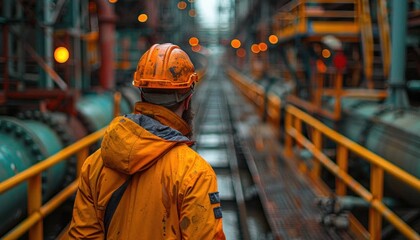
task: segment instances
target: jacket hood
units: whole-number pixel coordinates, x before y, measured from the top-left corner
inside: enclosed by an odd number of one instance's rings
[[[190,145],[192,142],[178,131],[157,121],[152,118],[142,114],[130,114],[118,117],[113,120],[106,131],[101,146],[101,155],[105,166],[126,174],[130,175],[146,169],[152,165],[163,155],[178,144],[183,143]]]

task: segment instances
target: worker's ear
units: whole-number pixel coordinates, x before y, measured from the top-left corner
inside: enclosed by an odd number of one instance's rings
[[[189,109],[192,97],[192,94],[190,94],[184,101],[184,106],[185,110],[188,110]]]

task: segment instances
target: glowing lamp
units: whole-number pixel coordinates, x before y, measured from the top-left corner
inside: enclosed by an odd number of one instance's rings
[[[192,46],[197,46],[199,43],[199,39],[196,37],[191,37],[189,40],[189,44]]]
[[[149,19],[148,18],[147,14],[140,14],[138,17],[138,21],[141,22],[145,22]]]
[[[54,54],[54,59],[59,63],[64,63],[68,61],[69,57],[69,52],[67,48],[63,47],[59,47],[55,49]]]
[[[236,49],[238,49],[241,45],[241,44],[240,40],[236,39],[233,39],[231,42],[231,46]]]

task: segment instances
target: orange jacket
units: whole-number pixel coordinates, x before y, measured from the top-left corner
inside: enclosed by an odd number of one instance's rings
[[[146,103],[137,103],[135,113],[122,117],[115,118],[111,123],[106,132],[100,149],[87,158],[82,168],[79,186],[74,205],[72,222],[68,233],[70,239],[104,239],[104,225],[103,220],[105,210],[112,193],[124,183],[130,174],[131,180],[120,201],[111,220],[107,236],[107,240],[114,239],[225,239],[223,231],[220,204],[215,194],[218,190],[216,176],[210,165],[193,150],[189,146],[192,142],[184,136],[190,129],[186,123],[174,113],[162,107]],[[153,115],[153,119],[146,115]]]

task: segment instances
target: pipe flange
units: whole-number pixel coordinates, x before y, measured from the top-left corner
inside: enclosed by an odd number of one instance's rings
[[[24,120],[33,120],[41,122],[46,125],[50,128],[55,132],[65,148],[67,146],[74,142],[74,138],[67,129],[66,130],[58,120],[54,119],[51,113],[47,112],[43,112],[36,110],[27,110],[29,111],[22,112],[18,114],[18,118]],[[75,156],[71,156],[66,162],[66,170],[63,186],[67,186],[69,184],[75,179],[76,173],[76,169],[77,161]],[[43,182],[44,184],[44,177]]]
[[[12,118],[8,118],[8,120],[4,121],[5,123],[0,125],[4,125],[3,132],[7,134],[12,135],[23,143],[36,163],[40,162],[46,158],[46,154],[45,150],[43,151],[41,144],[38,139],[37,139],[31,134],[31,130],[24,126],[24,124],[17,121]],[[46,191],[45,186],[46,179],[45,174],[41,174],[42,187],[42,191],[43,195]]]
[[[42,153],[42,150],[37,142],[37,138],[36,140],[30,133],[31,131],[28,129],[22,124],[10,117],[4,118],[3,116],[3,119],[0,119],[0,132],[10,135],[19,140],[29,149],[31,154],[37,162],[41,161],[44,157],[45,154]]]

